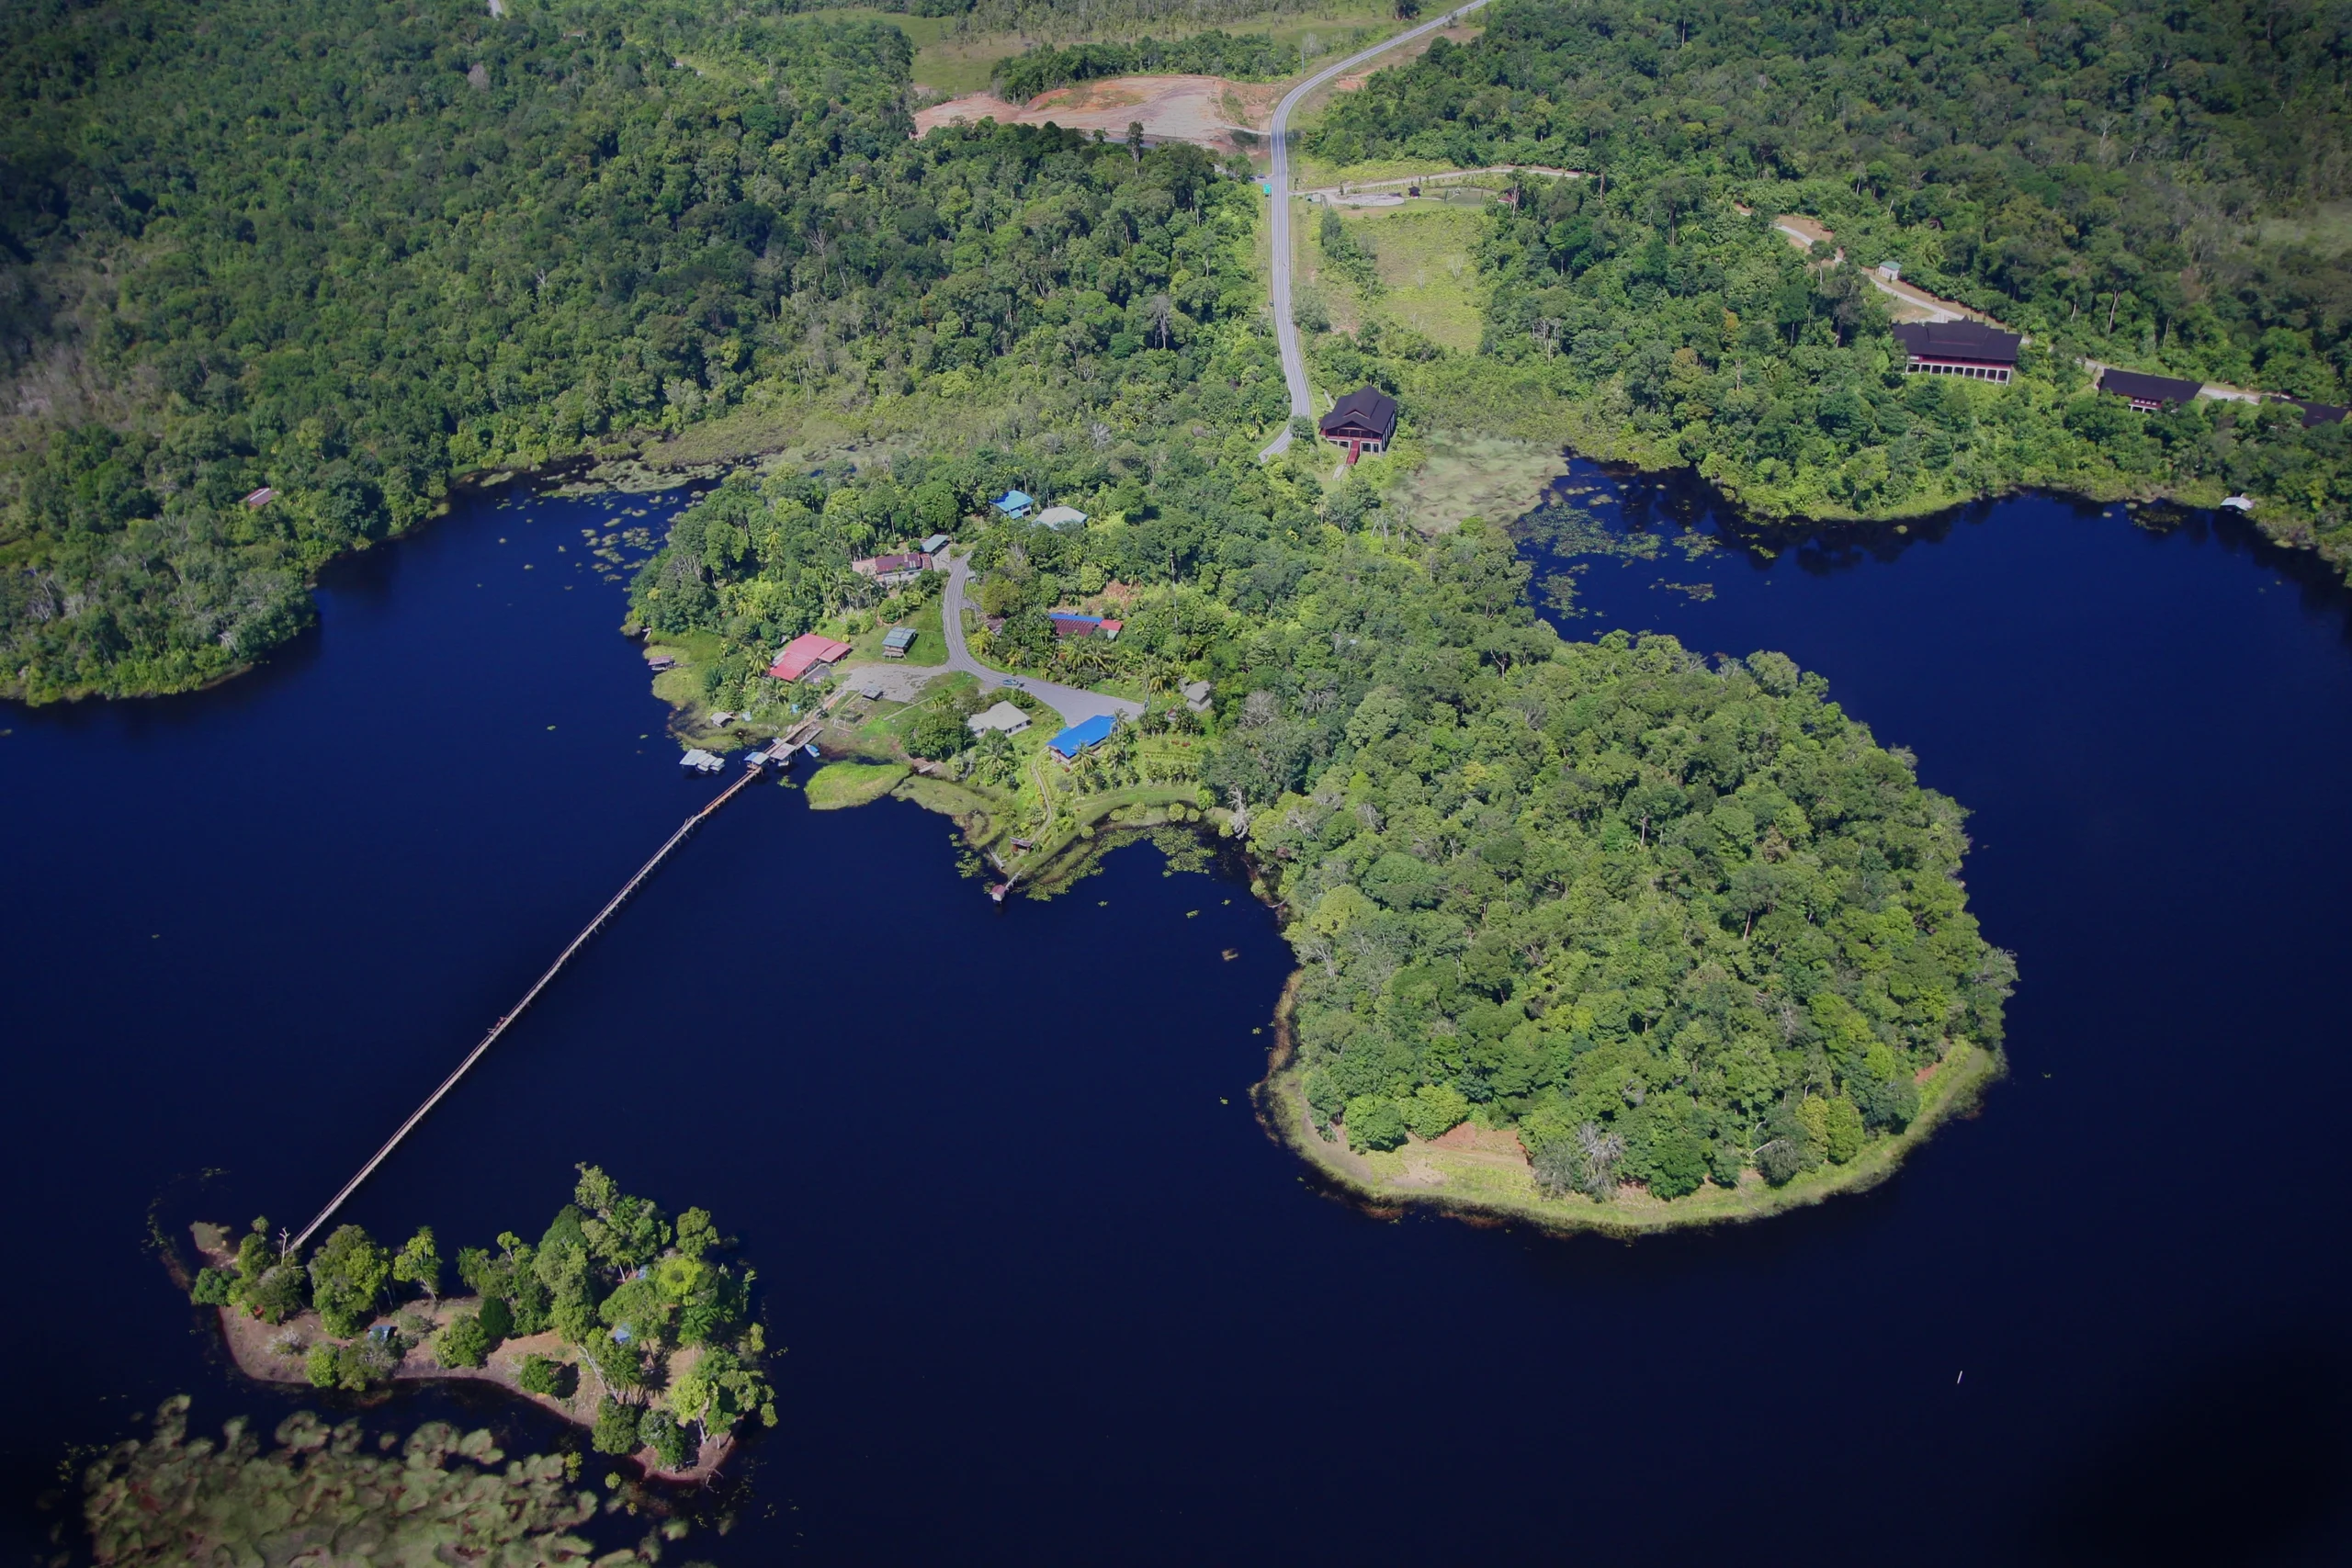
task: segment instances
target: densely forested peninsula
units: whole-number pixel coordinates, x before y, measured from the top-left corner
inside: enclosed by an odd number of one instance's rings
[[[1210,824],[1247,852],[1303,963],[1291,1018],[1297,1055],[1270,1091],[1308,1136],[1367,1157],[1484,1131],[1510,1143],[1507,1177],[1488,1194],[1453,1186],[1449,1201],[1496,1203],[1558,1224],[1619,1224],[1626,1203],[1709,1218],[1874,1177],[1921,1110],[1995,1071],[2013,963],[1979,936],[1960,884],[1963,816],[1777,653],[1716,664],[1662,637],[1569,644],[1532,615],[1511,538],[1474,521],[1436,538],[1396,526],[1372,478],[1319,488],[1309,460],[1171,449],[1146,492],[1117,453],[1071,440],[889,479],[845,482],[819,500],[795,480],[728,486],[683,517],[637,584],[639,609],[673,637],[709,636],[711,701],[752,708],[790,701],[758,663],[781,626],[760,607],[792,590],[810,538],[854,516],[919,530],[919,496],[936,486],[964,508],[1012,471],[1091,515],[1082,528],[1004,521],[977,531],[975,644],[998,666],[1133,695],[1144,715],[1068,762],[1042,750],[1050,720],[1019,739],[965,723],[989,697],[925,698],[846,739],[932,768],[901,787],[912,799],[957,815],[1009,874],[1170,822]],[[1117,640],[1057,636],[1049,615],[1115,611]],[[851,616],[907,621],[933,592],[920,581]],[[1386,1190],[1361,1161],[1341,1173]]]
[[[492,1247],[461,1247],[453,1262],[463,1294],[443,1294],[449,1262],[429,1226],[391,1249],[355,1224],[339,1226],[306,1259],[272,1235],[265,1219],[234,1239],[215,1226],[198,1226],[198,1244],[207,1261],[191,1281],[195,1302],[218,1307],[238,1366],[254,1377],[356,1392],[402,1379],[468,1376],[497,1382],[591,1428],[598,1452],[640,1456],[649,1473],[703,1476],[714,1469],[744,1420],[775,1425],[775,1394],[766,1379],[764,1330],[750,1312],[753,1271],[724,1258],[732,1246],[697,1207],[671,1219],[650,1201],[626,1193],[597,1167],[582,1166],[575,1193],[535,1243],[504,1232]]]

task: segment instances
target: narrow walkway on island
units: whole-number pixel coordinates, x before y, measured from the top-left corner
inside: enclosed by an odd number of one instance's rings
[[[952,558],[942,608],[942,622],[950,669],[976,675],[985,690],[1011,684],[1053,707],[1069,726],[1103,714],[1131,720],[1139,719],[1146,711],[1143,704],[1038,678],[1011,675],[981,664],[967,649],[962,619],[968,572],[968,555],[960,553]]]

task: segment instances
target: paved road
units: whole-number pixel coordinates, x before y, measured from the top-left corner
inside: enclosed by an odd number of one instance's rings
[[[1287,142],[1291,113],[1311,93],[1342,74],[1399,45],[1446,27],[1487,4],[1488,0],[1467,0],[1466,4],[1317,72],[1283,96],[1271,122],[1272,163],[1272,300],[1279,347],[1293,417],[1313,415],[1310,394],[1296,327],[1292,318],[1291,209]],[[1279,455],[1289,447],[1292,438],[1288,423],[1260,454],[1261,460]]]
[[[968,574],[968,558],[960,552],[952,558],[942,609],[948,668],[976,675],[985,690],[1013,683],[1055,709],[1068,725],[1106,713],[1132,721],[1142,717],[1146,710],[1142,704],[1032,677],[1011,676],[979,663],[967,650],[961,622]]]

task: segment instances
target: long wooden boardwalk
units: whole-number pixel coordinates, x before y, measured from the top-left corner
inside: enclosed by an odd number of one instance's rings
[[[603,928],[681,843],[739,792],[764,773],[763,764],[752,761],[737,780],[686,820],[599,911],[561,953],[514,1008],[497,1020],[489,1032],[292,1242],[297,1251],[319,1231],[556,978],[569,962]],[[820,711],[777,742],[769,755],[783,756],[823,722]]]

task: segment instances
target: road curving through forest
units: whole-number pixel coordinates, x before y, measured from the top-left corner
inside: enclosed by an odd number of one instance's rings
[[[1455,24],[1460,18],[1487,4],[1487,0],[1472,1],[1320,70],[1291,89],[1279,102],[1271,123],[1272,307],[1292,418],[1311,417],[1313,411],[1297,330],[1292,317],[1292,267],[1290,237],[1288,134],[1291,114],[1311,94],[1340,75],[1399,46]],[[1263,461],[1287,450],[1293,438],[1288,422],[1259,455]]]

